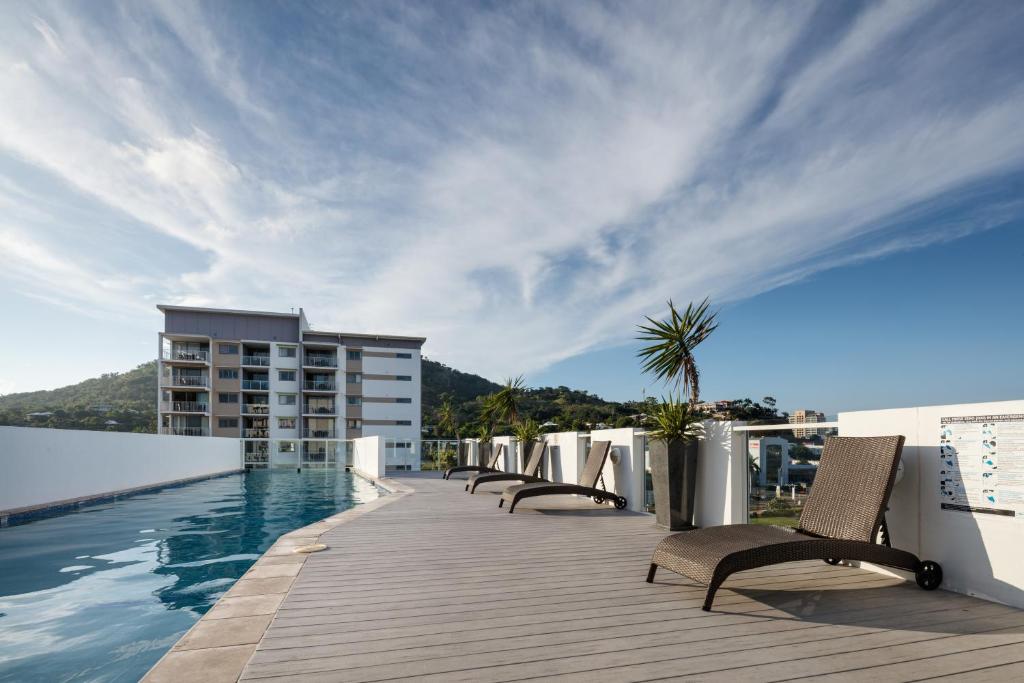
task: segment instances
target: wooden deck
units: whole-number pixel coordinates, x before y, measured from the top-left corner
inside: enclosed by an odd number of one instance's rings
[[[653,585],[644,582],[652,547],[666,533],[654,527],[651,517],[555,498],[527,500],[512,516],[498,509],[495,492],[465,495],[461,481],[442,481],[436,473],[398,478],[417,491],[323,534],[331,549],[308,558],[243,673],[242,680],[365,681],[505,681],[544,678],[584,682],[674,680],[776,681],[805,678],[878,682],[941,679],[967,681],[1024,680],[1024,612],[945,591],[926,593],[910,583],[858,569],[813,563],[796,563],[737,574],[720,590],[712,613],[699,610],[704,590],[663,569]]]

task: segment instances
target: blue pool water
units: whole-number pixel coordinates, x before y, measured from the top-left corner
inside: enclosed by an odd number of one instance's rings
[[[379,491],[365,480],[335,470],[263,471],[232,475],[86,507],[72,513],[0,529],[0,681],[134,681],[141,677],[281,534],[377,497]]]

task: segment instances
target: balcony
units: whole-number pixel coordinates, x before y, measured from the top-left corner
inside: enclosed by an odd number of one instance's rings
[[[332,392],[336,391],[336,383],[332,380],[307,380],[303,382],[303,391]]]
[[[162,379],[163,384],[167,386],[186,387],[208,387],[208,376],[201,376],[173,374],[171,375],[164,375]]]
[[[307,428],[302,430],[302,438],[307,439],[331,439],[338,438],[336,430],[333,428],[317,429],[311,429]]]
[[[243,430],[243,438],[251,438],[264,439],[269,438],[269,429],[264,427],[265,428],[247,428]]]
[[[208,404],[194,401],[165,401],[161,403],[161,412],[168,412],[197,413],[204,413],[208,412],[209,408]]]
[[[322,405],[310,404],[303,404],[303,414],[310,415],[336,415],[336,407],[333,405]]]
[[[241,389],[244,391],[269,391],[269,380],[259,380],[250,379],[241,381]]]
[[[270,355],[247,355],[242,356],[241,363],[243,366],[270,367]]]
[[[259,403],[246,403],[242,405],[241,413],[244,415],[269,415],[269,404]]]
[[[162,352],[162,359],[166,361],[177,362],[204,363],[208,363],[209,359],[209,352],[205,350],[173,349]]]
[[[327,367],[334,368],[338,365],[336,356],[305,355],[303,362],[305,366],[314,367]]]
[[[169,435],[190,436],[208,436],[208,429],[201,427],[165,427],[167,426],[161,428],[161,433]]]

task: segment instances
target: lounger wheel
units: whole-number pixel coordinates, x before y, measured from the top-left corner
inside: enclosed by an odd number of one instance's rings
[[[918,585],[925,590],[935,590],[942,583],[943,573],[941,567],[938,563],[929,560],[920,562],[915,572],[915,578]]]
[[[827,564],[834,566],[838,565],[842,560],[837,558],[828,558],[823,561]]]
[[[621,497],[615,498],[614,504],[615,508],[619,510],[625,509],[627,506],[627,499]]]
[[[598,496],[594,496],[593,499],[594,502],[599,505],[603,504],[605,501],[604,497]]]

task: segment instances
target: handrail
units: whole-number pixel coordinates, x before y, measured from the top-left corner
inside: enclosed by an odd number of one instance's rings
[[[242,380],[241,387],[244,390],[269,390],[269,380]]]
[[[186,361],[207,362],[209,358],[209,351],[204,351],[176,350],[172,349],[171,351],[162,353],[162,359],[173,361]]]
[[[169,381],[172,386],[199,386],[204,387],[208,386],[208,380],[207,376],[197,376],[174,374],[162,376],[165,383]]]
[[[192,401],[165,401],[160,403],[162,411],[167,412],[208,412],[208,404]]]
[[[783,431],[795,429],[827,429],[839,427],[839,421],[831,421],[827,422],[796,423],[776,424],[754,425],[740,425],[732,427],[733,431],[745,432],[758,431]]]
[[[307,380],[303,382],[303,390],[322,391],[336,391],[336,385],[334,381],[314,380]]]
[[[302,430],[303,434],[302,438],[321,439],[331,439],[336,438],[336,429],[315,429],[305,428]]]
[[[303,361],[304,366],[321,367],[337,367],[337,357],[319,356],[313,356],[305,355]]]
[[[336,408],[334,405],[328,406],[318,406],[314,408],[307,404],[303,404],[303,414],[311,414],[334,415],[336,414]]]
[[[270,356],[256,355],[248,355],[242,357],[241,365],[261,366],[266,367],[270,365]]]
[[[242,407],[242,414],[254,414],[265,415],[269,413],[269,404],[253,403],[245,403]]]

